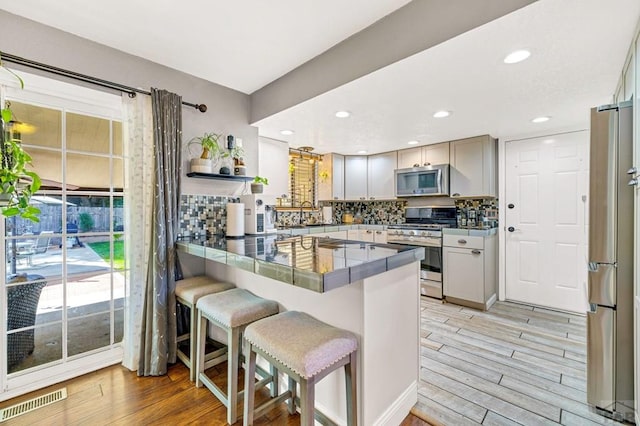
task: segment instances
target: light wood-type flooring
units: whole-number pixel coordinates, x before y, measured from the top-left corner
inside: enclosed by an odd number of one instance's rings
[[[167,375],[158,377],[140,377],[119,365],[109,367],[27,395],[0,403],[0,409],[56,390],[66,386],[68,394],[68,398],[4,422],[2,426],[23,425],[128,425],[226,425],[226,408],[205,388],[197,388],[189,379],[189,372],[183,364],[179,363],[170,367]],[[289,416],[284,403],[254,421],[256,425],[269,425],[280,426],[301,424],[299,415]],[[212,377],[218,386],[223,386],[226,381],[226,363],[207,370],[207,374]],[[403,421],[402,426],[422,426],[427,424],[417,417],[410,415]],[[262,389],[257,394],[256,403],[260,403],[268,397],[268,390]],[[235,424],[242,425],[241,419]],[[240,388],[243,388],[240,376]]]
[[[414,411],[444,425],[547,425],[554,424],[573,425],[620,424],[590,412],[586,402],[586,317],[508,302],[497,302],[487,313],[422,297],[421,304],[421,361],[419,399]]]

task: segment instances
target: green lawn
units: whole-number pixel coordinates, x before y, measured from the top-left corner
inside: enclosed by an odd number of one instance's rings
[[[124,241],[118,240],[114,242],[114,269],[119,270],[123,270],[125,266],[124,251]],[[109,242],[94,242],[92,243],[88,243],[87,245],[98,254],[101,258],[107,262],[110,262],[110,246]]]

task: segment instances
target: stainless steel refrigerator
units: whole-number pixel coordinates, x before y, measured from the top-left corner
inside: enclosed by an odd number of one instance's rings
[[[634,174],[632,153],[633,107],[631,101],[618,104],[593,108],[591,113],[589,225],[589,299],[590,309],[587,314],[587,401],[597,413],[616,419],[634,421],[634,402],[633,325],[634,226]]]

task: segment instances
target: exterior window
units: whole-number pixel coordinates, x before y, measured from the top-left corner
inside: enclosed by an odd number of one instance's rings
[[[299,207],[304,203],[305,207],[317,206],[318,176],[318,168],[319,156],[296,152],[291,151],[289,155],[289,192],[291,195],[288,207]]]

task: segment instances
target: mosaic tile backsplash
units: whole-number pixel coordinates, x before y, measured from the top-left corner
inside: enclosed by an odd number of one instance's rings
[[[208,235],[224,235],[226,230],[226,204],[230,202],[239,202],[239,198],[226,196],[198,195],[183,194],[181,198],[179,232],[179,237],[202,237]],[[405,222],[404,209],[407,203],[405,200],[391,201],[356,202],[336,201],[324,201],[320,203],[320,207],[332,207],[332,223],[338,224],[343,223],[344,214],[352,213],[353,223],[372,224],[397,224]],[[458,227],[464,228],[491,227],[497,227],[498,221],[498,199],[457,199],[455,203],[457,213]],[[323,223],[322,210],[318,209],[311,211],[302,211],[302,222],[299,211],[295,210],[277,211],[277,226],[289,226],[301,223]]]
[[[493,228],[498,226],[498,200],[494,198],[490,199],[456,199],[455,201],[457,220],[457,226],[460,228]]]
[[[229,202],[239,202],[239,198],[224,196],[200,195],[195,195],[181,194],[180,210],[179,237],[202,237],[208,235],[224,235],[226,228],[226,204]]]
[[[340,201],[324,201],[319,204],[322,206],[330,206],[333,210],[333,223],[342,223],[344,214],[351,213],[355,223],[370,224],[396,224],[403,223],[405,219],[404,209],[407,202],[402,199],[397,201],[350,202]]]

